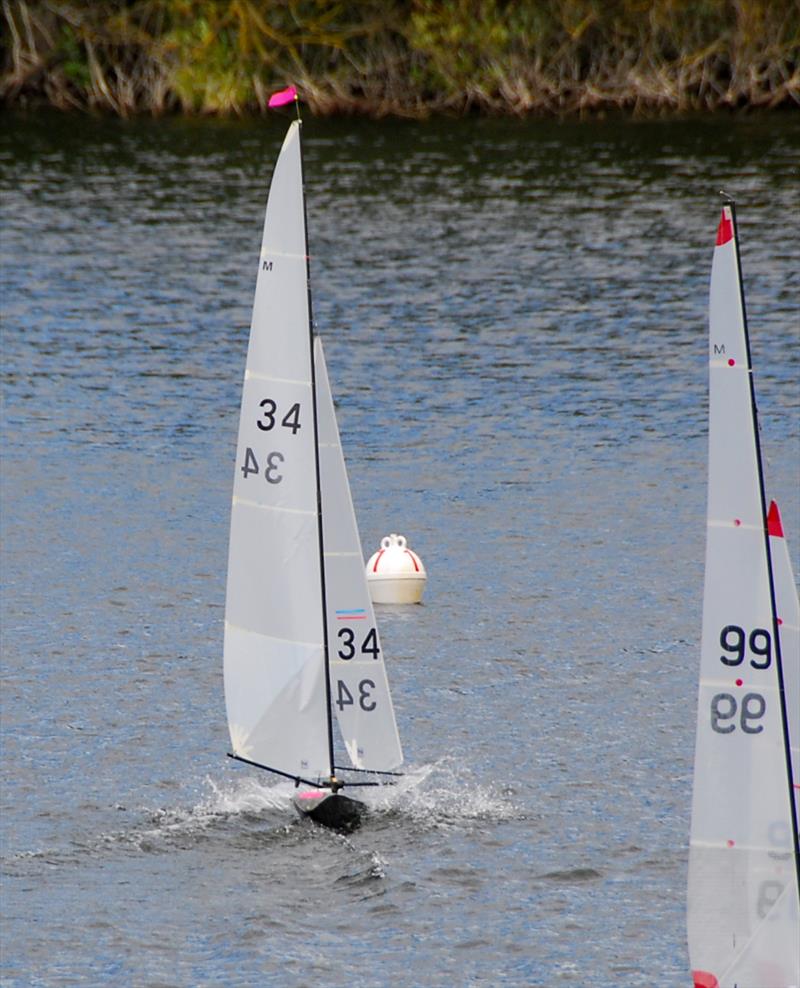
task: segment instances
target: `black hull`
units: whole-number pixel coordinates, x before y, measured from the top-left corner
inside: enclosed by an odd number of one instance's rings
[[[356,829],[360,824],[366,812],[366,805],[339,792],[334,793],[329,790],[321,790],[299,793],[293,797],[293,803],[299,814],[333,830],[348,832]]]

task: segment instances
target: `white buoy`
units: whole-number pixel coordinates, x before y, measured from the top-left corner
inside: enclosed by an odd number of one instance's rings
[[[392,534],[382,539],[380,549],[372,555],[366,567],[366,574],[372,602],[400,604],[421,602],[426,579],[426,572],[421,560],[407,545],[405,536]]]

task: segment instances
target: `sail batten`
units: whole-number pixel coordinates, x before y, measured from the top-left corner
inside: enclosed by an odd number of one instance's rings
[[[800,982],[797,852],[782,657],[759,440],[734,214],[731,205],[723,207],[712,268],[709,310],[709,461],[706,560],[688,887],[688,933],[691,968],[705,979],[697,982],[727,988],[787,988]]]

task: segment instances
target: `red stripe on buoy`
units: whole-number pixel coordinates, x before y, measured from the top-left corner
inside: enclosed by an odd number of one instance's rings
[[[373,572],[377,572],[378,565],[379,561],[383,554],[385,550],[381,549],[378,553],[376,557],[375,562],[373,566]]]
[[[405,552],[412,560],[414,567],[415,571],[419,572],[419,568],[416,557],[410,550],[406,549]]]
[[[733,225],[729,215],[730,211],[728,207],[724,207],[722,213],[717,233],[716,246],[721,246],[733,239]]]
[[[719,988],[719,983],[716,977],[712,974],[708,972],[698,971],[692,971],[692,973],[694,984],[694,988]]]
[[[770,504],[767,520],[768,534],[775,537],[783,538],[784,535],[780,513],[776,502],[773,500]]]

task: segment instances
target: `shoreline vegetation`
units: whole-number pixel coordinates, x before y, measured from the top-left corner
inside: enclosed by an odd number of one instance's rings
[[[800,0],[204,0],[0,0],[0,100],[7,107],[51,106],[64,110],[100,110],[120,115],[182,113],[223,115],[265,112],[270,93],[293,82],[312,115],[353,114],[418,118],[436,114],[586,115],[619,109],[641,115],[754,108],[800,107]]]

